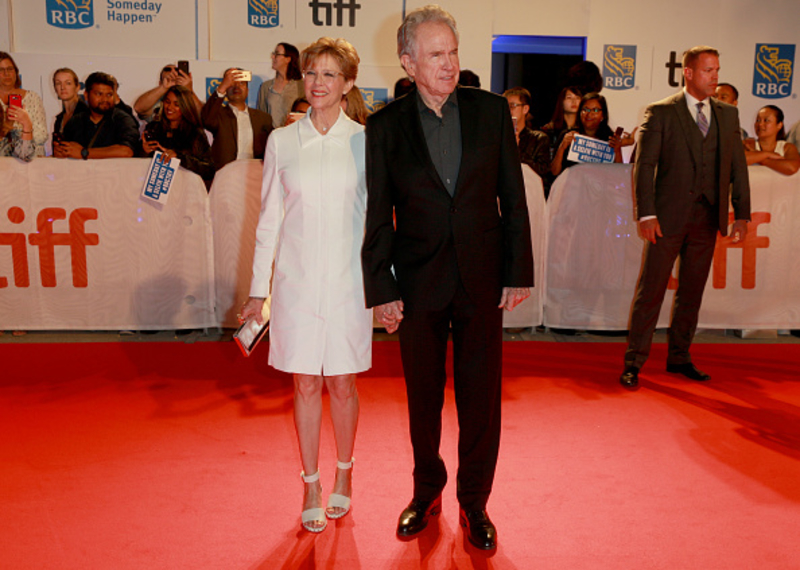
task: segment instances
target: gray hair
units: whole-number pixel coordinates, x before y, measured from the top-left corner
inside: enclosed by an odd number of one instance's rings
[[[446,11],[437,5],[428,5],[412,11],[407,14],[397,33],[397,48],[398,58],[408,54],[414,60],[416,56],[416,40],[417,30],[420,25],[428,23],[441,23],[446,25],[450,28],[458,43],[459,37],[455,19]]]

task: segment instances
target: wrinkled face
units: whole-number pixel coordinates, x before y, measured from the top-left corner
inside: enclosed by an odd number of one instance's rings
[[[525,125],[525,118],[529,110],[529,105],[523,105],[518,96],[514,95],[509,95],[507,98],[511,115],[513,120],[516,132],[519,132]]]
[[[416,83],[422,95],[427,95],[435,97],[446,97],[455,90],[459,77],[460,70],[458,50],[458,43],[454,34],[448,25],[437,22],[423,23],[417,28],[416,39],[416,52],[413,57],[407,54],[402,56],[401,60],[408,74]]]
[[[586,131],[596,131],[596,130],[602,122],[604,118],[600,101],[593,99],[586,102],[581,110],[580,119]]]
[[[577,113],[580,103],[581,97],[571,91],[567,91],[564,98],[563,105],[564,113],[571,114]]]
[[[735,96],[733,89],[726,85],[716,87],[715,94],[715,98],[720,101],[736,106],[738,102]]]
[[[0,60],[0,86],[6,89],[12,89],[15,87],[17,79],[17,74],[11,59]]]
[[[718,57],[710,53],[702,53],[691,67],[684,68],[684,75],[686,87],[690,94],[699,100],[703,100],[707,97],[714,96],[718,81],[720,67]]]
[[[777,135],[783,126],[783,123],[778,121],[778,117],[774,110],[765,108],[763,108],[758,112],[754,126],[756,135],[758,139],[777,137]]]
[[[162,99],[162,111],[166,119],[172,123],[181,121],[182,116],[177,97],[174,93],[169,93]]]
[[[345,80],[338,62],[332,57],[326,54],[322,54],[315,59],[308,69],[304,70],[304,79],[305,97],[309,102],[311,109],[328,109],[334,106],[341,106],[343,97],[352,87],[354,82],[350,80]]]
[[[62,101],[69,101],[77,98],[80,85],[76,84],[73,74],[66,72],[59,72],[54,78],[54,85],[57,96]]]
[[[111,111],[115,103],[115,96],[114,89],[107,85],[96,83],[87,94],[87,102],[91,110],[92,111],[99,114],[105,114]]]

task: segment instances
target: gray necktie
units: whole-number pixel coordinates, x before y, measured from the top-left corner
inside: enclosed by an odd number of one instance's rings
[[[702,111],[704,105],[703,101],[696,104],[697,110],[697,124],[704,138],[707,134],[709,129],[709,125],[708,121],[706,117]]]

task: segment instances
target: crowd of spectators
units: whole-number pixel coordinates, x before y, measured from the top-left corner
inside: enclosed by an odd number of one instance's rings
[[[61,112],[56,116],[52,136],[53,157],[87,159],[136,156],[147,157],[160,150],[166,158],[179,158],[183,167],[200,175],[209,189],[215,172],[234,160],[254,158],[262,160],[270,131],[298,120],[310,108],[303,92],[299,52],[295,46],[281,41],[270,55],[275,77],[261,84],[255,108],[248,107],[250,73],[237,68],[227,69],[217,89],[203,103],[194,92],[192,77],[185,62],[163,66],[157,85],[137,98],[132,108],[119,99],[117,78],[104,72],[94,72],[86,78],[82,94],[79,76],[70,68],[57,68],[52,78],[54,91],[61,103]],[[521,160],[541,177],[546,198],[555,177],[574,164],[567,156],[576,134],[608,142],[614,152],[614,162],[623,162],[622,147],[633,145],[636,128],[630,133],[611,127],[607,101],[599,92],[603,87],[598,68],[589,61],[569,69],[567,86],[560,91],[550,120],[536,129],[530,112],[533,95],[523,87],[509,88],[503,95],[508,100]],[[11,54],[0,52],[0,156],[12,156],[25,161],[44,155],[48,135],[42,99],[35,92],[22,89],[20,71]],[[749,164],[761,164],[789,176],[800,168],[797,145],[800,134],[800,121],[786,134],[782,109],[770,104],[759,111],[755,126],[755,138],[751,138],[742,125],[742,137]],[[369,112],[356,86],[343,97],[341,107],[352,120],[364,125]],[[717,100],[737,106],[739,91],[730,83],[720,83],[715,91]],[[466,87],[480,87],[480,78],[472,71],[462,69],[458,83]],[[395,83],[394,99],[414,91],[414,83],[404,77]]]

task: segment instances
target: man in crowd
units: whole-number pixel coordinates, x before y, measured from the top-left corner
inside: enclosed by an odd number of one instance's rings
[[[398,31],[398,56],[418,89],[373,114],[367,121],[367,166],[368,198],[366,232],[362,255],[367,304],[390,333],[399,330],[408,401],[410,433],[414,457],[414,497],[399,517],[397,535],[410,538],[426,527],[430,517],[440,513],[442,492],[447,482],[447,470],[439,454],[448,334],[452,325],[454,353],[454,384],[459,422],[457,489],[461,522],[472,545],[488,550],[496,548],[496,530],[486,511],[495,473],[500,433],[502,333],[502,309],[511,310],[529,295],[533,279],[532,250],[523,179],[507,102],[500,97],[475,88],[456,88],[459,75],[458,36],[454,18],[436,5],[411,11]]]
[[[75,115],[64,128],[63,141],[53,143],[54,156],[60,158],[74,158],[89,159],[133,157],[138,144],[138,126],[133,117],[116,107],[115,79],[104,72],[94,72],[85,80],[85,93],[88,110]]]
[[[678,285],[668,337],[667,371],[699,381],[708,380],[710,376],[695,367],[689,353],[696,328],[702,297],[711,266],[718,230],[724,237],[728,232],[729,200],[736,215],[732,230],[734,244],[745,239],[750,214],[750,195],[748,173],[743,147],[738,141],[739,121],[736,108],[712,98],[716,91],[719,69],[719,53],[709,46],[698,46],[687,51],[683,58],[684,90],[648,107],[642,124],[634,171],[636,207],[640,233],[646,241],[642,268],[634,299],[628,341],[620,383],[629,390],[638,388],[638,372],[649,355],[652,339],[667,286],[676,258],[680,258]]]
[[[508,102],[518,146],[521,162],[529,166],[542,178],[543,182],[550,179],[550,145],[549,138],[544,132],[531,130],[526,125],[530,109],[531,97],[529,90],[521,87],[516,87],[506,91],[503,95]]]
[[[714,97],[719,101],[738,107],[738,98],[739,94],[737,89],[732,84],[726,83],[719,83],[716,88]],[[750,137],[747,132],[743,127],[741,130],[741,136],[743,140]]]
[[[204,127],[214,135],[211,151],[217,171],[232,161],[254,158],[263,159],[268,136],[273,128],[271,116],[264,112],[247,106],[249,90],[247,81],[242,80],[242,70],[238,68],[231,68],[226,71],[218,88],[207,100],[202,110],[202,119]]]
[[[149,122],[156,117],[161,106],[161,100],[166,93],[172,86],[177,85],[186,87],[192,94],[193,100],[199,114],[201,113],[203,105],[202,103],[194,92],[191,73],[186,73],[178,68],[173,64],[168,64],[161,71],[158,85],[141,95],[134,103],[134,109],[141,120]]]

